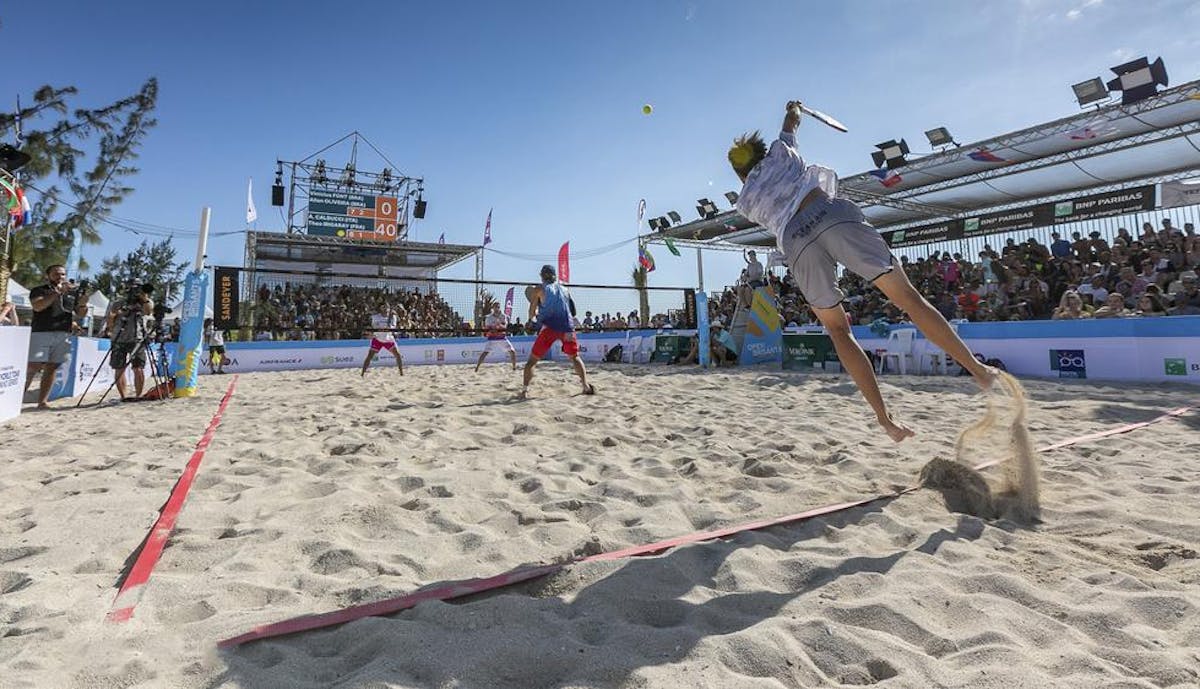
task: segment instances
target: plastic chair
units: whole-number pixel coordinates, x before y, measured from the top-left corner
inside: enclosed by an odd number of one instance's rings
[[[918,365],[913,353],[914,336],[916,331],[912,328],[902,328],[891,331],[888,338],[886,348],[880,360],[880,374],[888,361],[894,359],[901,375],[907,375],[907,360],[912,360],[914,367]]]
[[[920,370],[924,371],[924,363],[927,358],[929,360],[931,373],[939,373],[942,375],[950,375],[949,367],[953,360],[944,351],[930,343],[927,345],[928,349],[921,355],[921,359]],[[957,334],[959,324],[956,322],[950,322],[951,329]]]

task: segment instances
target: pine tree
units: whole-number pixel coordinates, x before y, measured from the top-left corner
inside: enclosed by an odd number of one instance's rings
[[[77,88],[42,86],[33,95],[33,103],[14,114],[0,113],[0,130],[13,131],[19,120],[22,130],[21,150],[32,156],[32,160],[17,172],[32,202],[32,223],[15,231],[9,245],[0,252],[0,291],[6,287],[8,275],[25,284],[38,284],[47,265],[64,262],[77,230],[84,244],[98,244],[102,239],[97,227],[111,216],[112,210],[134,190],[126,182],[139,171],[133,164],[148,131],[157,123],[153,117],[158,93],[157,79],[151,78],[134,94],[97,109],[72,108]]]

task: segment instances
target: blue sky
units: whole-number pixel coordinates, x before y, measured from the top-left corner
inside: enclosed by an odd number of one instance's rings
[[[851,130],[844,135],[805,121],[799,138],[802,154],[848,175],[867,170],[873,143],[896,137],[924,149],[923,131],[942,124],[964,143],[1078,112],[1069,84],[1109,73],[1106,68],[1138,55],[1163,56],[1174,84],[1200,78],[1200,4],[1192,0],[963,0],[831,2],[634,0],[614,2],[120,2],[7,3],[0,15],[5,46],[15,58],[0,103],[45,84],[78,86],[82,104],[98,105],[132,92],[150,75],[160,79],[159,124],[145,142],[133,196],[115,211],[121,217],[194,231],[203,205],[213,207],[213,231],[243,230],[246,178],[254,177],[260,231],[283,227],[269,195],[275,159],[299,159],[352,130],[360,130],[406,173],[424,177],[429,213],[416,227],[416,239],[478,244],[489,208],[494,208],[492,249],[552,256],[566,239],[581,251],[635,236],[637,199],[646,198],[650,216],[675,210],[692,220],[696,198],[709,197],[726,209],[722,194],[739,186],[723,157],[730,138],[746,130],[777,131],[784,101],[797,97],[840,118]],[[572,262],[572,282],[627,284],[637,248]],[[678,260],[659,248],[651,284],[690,286],[696,282],[694,254]],[[487,254],[484,272],[489,279],[530,280],[541,263]],[[706,288],[729,284],[740,269],[741,258],[715,252],[705,258]],[[89,261],[128,250],[142,238],[117,228],[103,227],[104,244],[84,249]],[[241,265],[245,240],[234,234],[213,240],[208,251],[214,264]],[[177,238],[182,257],[194,256],[194,238]]]

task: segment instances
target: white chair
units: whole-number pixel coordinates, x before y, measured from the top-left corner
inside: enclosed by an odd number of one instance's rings
[[[919,366],[913,354],[915,328],[902,328],[890,331],[885,350],[880,360],[880,373],[889,360],[895,359],[897,367],[901,375],[907,375],[907,361],[912,360],[914,368]]]
[[[921,356],[921,361],[920,370],[924,371],[924,363],[927,358],[930,364],[930,372],[945,375],[950,375],[949,367],[953,360],[942,350],[931,343],[927,343],[927,348]],[[949,323],[951,328],[957,335],[959,323],[953,321]]]

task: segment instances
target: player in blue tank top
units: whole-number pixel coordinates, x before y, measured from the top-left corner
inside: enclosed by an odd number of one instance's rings
[[[523,387],[520,397],[526,398],[536,363],[545,356],[554,342],[562,342],[562,352],[571,359],[575,372],[581,380],[584,394],[590,395],[595,394],[595,386],[589,383],[585,366],[579,355],[579,347],[574,330],[573,317],[576,310],[568,290],[557,281],[556,273],[553,267],[546,265],[541,270],[542,285],[528,288],[526,292],[530,302],[529,320],[540,322],[541,327],[524,370]]]

